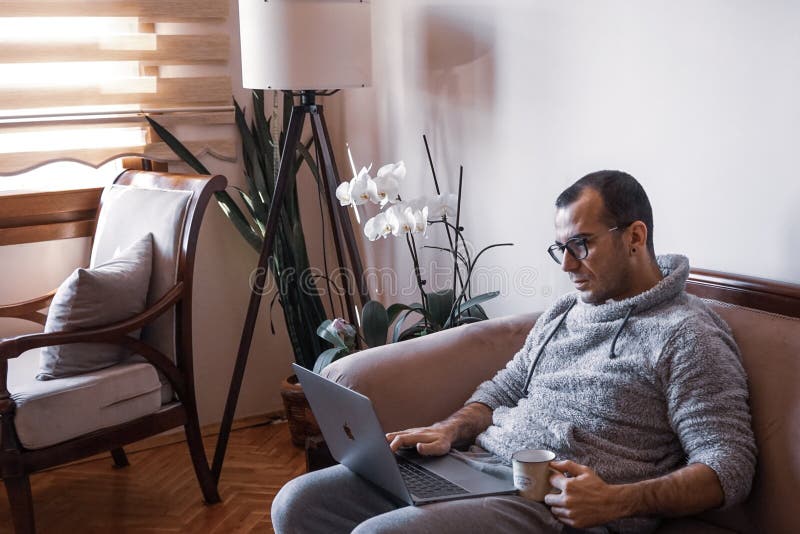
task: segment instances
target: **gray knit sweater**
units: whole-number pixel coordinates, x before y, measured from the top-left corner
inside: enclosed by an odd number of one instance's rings
[[[747,382],[738,349],[725,322],[699,299],[683,291],[689,268],[688,258],[677,255],[658,256],[658,263],[665,277],[653,288],[632,298],[595,305],[583,303],[574,292],[561,297],[536,323],[520,352],[492,380],[482,383],[467,402],[480,402],[493,409],[493,424],[476,438],[478,445],[509,462],[513,451],[526,448],[552,449],[559,459],[568,459],[590,466],[608,483],[625,483],[658,477],[691,463],[703,463],[716,471],[725,494],[725,507],[740,502],[748,495],[754,474],[756,449],[750,423]],[[531,363],[542,343],[571,305],[575,303],[541,355],[525,396],[523,388]],[[614,349],[616,357],[610,357],[612,341],[632,305],[634,309],[620,333]]]

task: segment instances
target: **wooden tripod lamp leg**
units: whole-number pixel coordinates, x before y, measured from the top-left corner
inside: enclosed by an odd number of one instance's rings
[[[246,366],[263,291],[266,284],[266,277],[269,269],[268,262],[273,250],[278,222],[290,180],[293,175],[290,171],[301,135],[307,112],[305,106],[294,106],[291,114],[274,193],[270,205],[262,248],[258,262],[254,285],[251,289],[251,294],[241,338],[219,434],[212,467],[212,473],[215,480],[219,480],[237,403]]]
[[[326,187],[328,205],[331,210],[334,232],[338,229],[342,232],[350,263],[357,286],[362,307],[370,299],[355,236],[347,212],[339,207],[335,192],[339,184],[339,179],[335,161],[325,120],[322,106],[318,106],[310,114],[316,143],[318,141],[321,161],[319,165],[323,170]],[[345,264],[340,261],[340,267]]]

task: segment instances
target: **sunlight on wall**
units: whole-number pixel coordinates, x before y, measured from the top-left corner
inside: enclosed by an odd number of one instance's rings
[[[96,169],[81,163],[70,161],[55,162],[15,176],[5,177],[0,176],[0,195],[4,194],[75,189],[97,187],[102,187],[111,183],[116,176],[122,172],[122,159],[115,159]]]
[[[0,19],[0,33],[5,41],[34,42],[48,41],[53,42],[93,42],[109,36],[126,33],[137,33],[139,20],[135,17],[15,17]]]
[[[49,151],[91,147],[92,148],[138,146],[145,144],[145,134],[143,129],[138,126],[96,129],[92,128],[83,128],[36,131],[4,133],[0,133],[0,153],[44,151]]]

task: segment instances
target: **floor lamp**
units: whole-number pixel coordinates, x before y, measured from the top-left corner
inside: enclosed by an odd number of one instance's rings
[[[212,467],[214,478],[219,480],[261,301],[261,290],[266,282],[268,259],[272,253],[278,221],[292,174],[288,170],[293,161],[306,119],[310,121],[324,195],[331,224],[338,263],[343,268],[349,260],[362,305],[369,299],[355,237],[346,211],[341,208],[335,195],[339,180],[322,106],[316,104],[316,97],[350,87],[365,87],[371,83],[371,44],[370,3],[362,0],[239,0],[243,83],[246,88],[292,91],[301,100],[292,110],[275,187],[265,227],[265,234],[230,386]],[[351,293],[345,290],[345,303],[349,315],[356,313]]]

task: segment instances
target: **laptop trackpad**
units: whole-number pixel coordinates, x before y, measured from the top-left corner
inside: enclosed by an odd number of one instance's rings
[[[504,470],[494,469],[492,474],[483,472],[472,466],[468,462],[448,454],[444,456],[424,456],[412,453],[413,454],[401,454],[408,460],[462,487],[469,492],[488,492],[513,490],[513,479],[510,468],[504,477]]]

